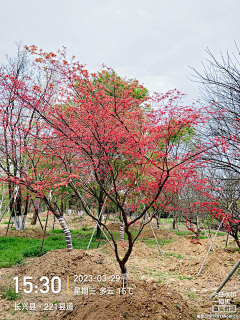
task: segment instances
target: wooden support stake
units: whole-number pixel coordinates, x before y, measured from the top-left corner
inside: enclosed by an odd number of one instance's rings
[[[207,254],[199,271],[197,275],[198,276],[199,276],[206,261],[206,260],[211,248],[212,248],[212,246],[211,244],[208,250]],[[219,225],[217,232],[216,232],[212,242],[212,244],[214,243],[216,236],[220,228],[222,223],[223,223],[225,217],[223,217],[223,218]]]
[[[6,232],[5,237],[7,237],[8,230],[9,228],[10,222],[12,215],[12,214],[11,212],[9,219],[7,228]]]
[[[239,260],[236,264],[231,271],[223,281],[217,289],[212,295],[209,300],[210,300],[215,297],[220,290],[224,287],[227,282],[231,277],[240,265],[240,258]]]
[[[37,213],[37,217],[39,221],[42,231],[43,230],[43,226],[40,219],[38,212]]]
[[[54,216],[53,226],[53,230],[54,230],[55,220],[55,214]]]
[[[18,191],[18,187],[19,188],[18,186],[14,191],[6,207],[5,208],[5,209],[0,219],[0,223],[3,217],[6,212],[6,211],[8,208],[11,201],[13,197],[17,195]]]
[[[39,216],[38,210],[36,210],[36,212],[37,218],[40,224],[42,231],[44,229],[42,224],[41,221],[40,217]],[[35,205],[32,199],[31,200],[35,211]]]
[[[229,235],[229,232],[228,231],[226,242],[226,248],[228,244]]]
[[[13,193],[12,197],[11,198],[9,201],[8,205],[6,206],[8,206],[13,196],[14,195],[14,203],[15,205],[17,194],[18,196],[19,187],[17,187]],[[6,232],[5,237],[7,237],[7,235],[9,228],[10,223],[12,215],[12,213],[11,211],[8,224]],[[4,212],[3,214],[5,213],[7,207],[6,207]],[[3,215],[1,216],[3,217]],[[14,194],[15,193],[15,196]]]
[[[94,234],[97,228],[98,225],[100,229],[102,232],[102,230],[98,222],[96,220],[96,224],[90,239],[88,246],[86,250],[88,250],[92,240]],[[99,215],[98,218],[101,218],[103,211],[105,207],[106,199],[107,201],[107,196],[106,196],[102,207]],[[107,240],[108,240],[108,239],[106,236]],[[111,188],[110,189],[111,191]]]
[[[45,226],[43,237],[42,242],[41,250],[39,256],[40,257],[41,257],[44,243],[46,230],[47,229],[48,215],[47,216]]]
[[[92,240],[94,234],[97,228],[97,222],[92,233],[90,240],[88,244],[88,246],[86,250],[88,250]]]
[[[214,249],[212,245],[212,243],[208,236],[207,232],[203,224],[203,223],[199,218],[200,224],[201,222],[205,232],[210,244],[212,250],[214,251]]]
[[[158,248],[160,255],[162,256],[161,250],[159,245],[154,231],[152,226],[152,222],[150,222],[150,224],[152,231],[153,234]]]

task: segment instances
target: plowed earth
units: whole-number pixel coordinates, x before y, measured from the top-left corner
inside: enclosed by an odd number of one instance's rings
[[[168,240],[161,248],[162,255],[160,255],[151,230],[142,231],[140,240],[136,242],[131,255],[127,263],[128,273],[127,294],[121,294],[121,281],[117,281],[120,270],[114,252],[108,243],[101,248],[87,251],[75,249],[69,253],[66,249],[49,252],[39,258],[28,259],[25,266],[0,269],[0,289],[14,284],[13,277],[19,276],[19,290],[22,294],[22,298],[15,301],[0,300],[0,320],[23,319],[80,320],[130,319],[134,320],[143,318],[156,320],[195,319],[213,314],[210,309],[213,305],[219,305],[220,296],[209,301],[210,295],[214,292],[240,258],[234,242],[225,250],[225,236],[218,236],[213,245],[214,251],[210,252],[200,275],[197,275],[207,253],[209,246],[208,238],[201,240],[201,245],[192,244],[187,238],[165,230],[158,231],[154,230],[157,239]],[[61,291],[57,293],[49,292],[44,294],[37,289],[38,293],[34,289],[28,294],[23,292],[23,280],[25,276],[32,277],[33,288],[42,288],[43,281],[39,282],[42,276],[48,277],[51,285],[51,278],[58,276],[61,280]],[[229,293],[235,293],[236,297],[230,297],[228,303],[237,306],[239,318],[240,298],[240,273],[238,269],[227,283],[222,292]],[[91,220],[81,221],[67,216],[71,229],[86,225],[94,225]],[[26,310],[22,311],[15,311],[15,303],[36,303],[37,307],[35,311]],[[67,307],[67,303],[72,303],[73,310],[59,310],[61,302]],[[128,248],[118,243],[119,252],[122,257]],[[119,224],[110,223],[108,227],[112,230],[119,230]],[[33,230],[28,223],[26,234]],[[145,239],[151,239],[151,243],[146,244]]]

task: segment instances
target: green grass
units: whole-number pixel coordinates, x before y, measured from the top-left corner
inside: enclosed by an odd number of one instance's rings
[[[88,226],[84,225],[81,229],[83,231],[89,231],[93,229],[93,227]]]
[[[189,279],[187,280],[192,280],[192,277],[191,276],[189,277],[184,276],[180,275],[179,274],[179,279],[182,280]]]
[[[235,301],[234,303],[237,307],[238,309],[240,306],[240,300]]]
[[[142,240],[149,248],[156,248],[157,246],[156,242],[154,238],[148,239],[150,238],[146,238]],[[162,239],[157,239],[159,246],[161,247],[162,244],[164,240]],[[164,244],[164,245],[168,243],[171,243],[172,241],[172,239],[167,239]]]
[[[19,238],[15,237],[0,237],[0,268],[5,267],[9,267],[13,265],[18,265],[23,263],[25,259],[31,257],[35,257],[39,255],[41,248],[42,240],[40,239]],[[49,233],[52,235],[45,239],[44,244],[43,250],[43,254],[49,251],[53,250],[62,249],[66,248],[66,241],[62,230],[53,230]],[[73,247],[76,249],[81,249],[86,250],[92,233],[92,231],[84,231],[82,229],[71,231]],[[98,244],[98,239],[96,239],[96,233],[92,240],[90,247],[92,249],[96,248]],[[106,240],[101,240],[99,248],[106,243]]]
[[[234,253],[239,251],[239,248],[228,246],[227,245],[227,249],[231,252],[229,253]],[[230,261],[230,263],[231,263],[231,262]],[[234,263],[233,262],[233,264],[234,264]]]
[[[11,301],[14,300],[21,299],[22,297],[20,293],[16,293],[14,287],[10,286],[11,287],[3,287],[1,291],[0,292],[0,293],[4,299],[7,298],[5,299]]]
[[[183,256],[180,254],[178,254],[174,252],[169,252],[171,253],[166,253],[167,256],[173,256],[180,259],[183,259]]]
[[[47,232],[50,232],[48,233],[59,234],[63,234],[63,230],[61,229],[55,229]]]
[[[181,236],[189,236],[194,234],[191,231],[187,230],[180,230]],[[200,235],[199,238],[200,239],[206,239],[207,237],[204,231],[202,230]],[[169,231],[174,233],[179,236],[179,233],[177,229],[173,229],[169,230]],[[217,236],[223,236],[227,234],[223,232],[218,232]],[[209,232],[213,235],[215,235],[216,231],[214,232],[215,231],[211,231]],[[208,235],[209,237],[209,234],[207,230]]]
[[[194,293],[188,293],[188,295],[189,299],[193,301],[193,299],[194,301],[196,297]]]

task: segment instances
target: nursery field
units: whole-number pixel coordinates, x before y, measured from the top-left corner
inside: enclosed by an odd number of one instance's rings
[[[172,230],[172,219],[160,219],[160,230],[157,230],[156,222],[152,223],[162,256],[159,251],[150,227],[145,228],[133,248],[133,252],[127,262],[128,278],[126,293],[121,290],[120,271],[114,252],[104,237],[98,239],[94,236],[89,249],[86,251],[95,223],[88,217],[79,218],[73,215],[65,217],[72,236],[73,248],[72,252],[67,252],[65,239],[61,227],[56,223],[53,231],[53,218],[50,214],[42,254],[39,258],[42,242],[43,232],[38,224],[32,227],[30,218],[26,222],[26,230],[16,231],[11,225],[6,238],[5,234],[9,217],[5,217],[0,225],[0,320],[23,319],[82,319],[86,320],[95,319],[175,319],[206,319],[218,314],[234,318],[240,317],[240,267],[233,275],[219,294],[214,299],[208,300],[240,258],[240,253],[235,243],[230,238],[227,247],[226,242],[227,233],[222,232],[218,233],[213,245],[214,251],[210,251],[200,275],[198,274],[209,248],[209,241],[203,232],[200,237],[201,244],[192,244],[188,238],[189,234],[183,223],[178,223],[179,230]],[[46,293],[40,293],[40,277],[46,277],[50,280],[49,284],[50,290]],[[119,224],[109,220],[107,224],[116,239],[119,239]],[[31,293],[23,292],[23,277],[32,277],[33,289],[28,285],[24,287]],[[216,312],[216,308],[224,304],[231,306],[233,311],[236,307],[236,312]],[[57,280],[52,284],[52,277],[59,277],[61,281],[61,290],[57,293],[59,285]],[[126,247],[117,242],[120,249],[120,255],[126,251]],[[19,292],[16,293],[16,281],[13,277],[18,277]],[[211,241],[216,231],[211,229]],[[45,220],[45,215],[41,213],[41,219]],[[132,232],[137,233],[133,228]]]

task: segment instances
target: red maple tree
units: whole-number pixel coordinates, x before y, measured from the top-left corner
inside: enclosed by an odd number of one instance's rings
[[[132,251],[133,246],[144,226],[149,223],[157,212],[163,208],[163,204],[159,200],[163,191],[171,193],[181,189],[194,175],[198,184],[196,169],[201,164],[198,160],[203,150],[196,146],[192,148],[186,138],[194,127],[204,123],[204,118],[196,107],[180,105],[182,94],[176,90],[170,91],[165,94],[155,94],[150,97],[143,93],[144,89],[137,82],[119,78],[112,70],[106,69],[107,81],[103,80],[102,74],[89,74],[85,67],[77,62],[67,59],[65,49],[56,54],[43,52],[33,46],[25,48],[36,56],[35,65],[45,76],[44,87],[33,84],[29,90],[24,83],[19,83],[14,95],[27,109],[35,112],[41,118],[41,133],[31,132],[37,150],[31,149],[31,155],[37,162],[31,161],[33,165],[31,175],[25,167],[21,178],[9,176],[4,179],[15,179],[15,182],[24,185],[28,190],[38,193],[61,222],[62,217],[57,210],[57,201],[54,208],[45,193],[51,190],[56,190],[67,183],[79,199],[86,213],[108,232],[123,276],[127,274],[126,264]],[[124,257],[120,257],[117,243],[108,227],[100,218],[93,215],[88,206],[85,196],[95,184],[106,198],[118,208],[124,224],[124,230],[127,236],[128,247]],[[142,221],[137,236],[133,237],[130,227],[138,221]],[[138,214],[132,219],[128,216],[129,208]],[[143,223],[142,218],[151,211],[149,219]],[[66,239],[70,241],[70,234],[67,230]],[[30,150],[28,145],[24,152]],[[41,172],[41,180],[38,179]]]

